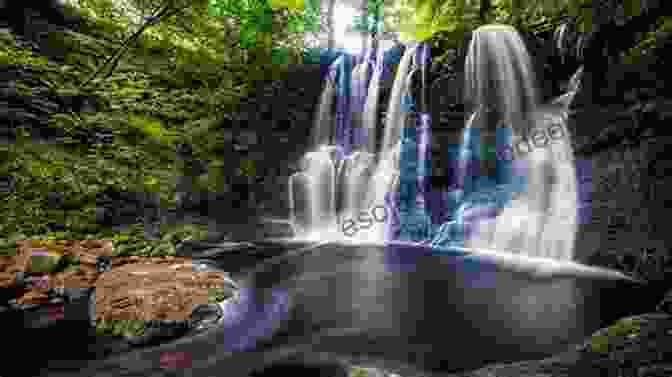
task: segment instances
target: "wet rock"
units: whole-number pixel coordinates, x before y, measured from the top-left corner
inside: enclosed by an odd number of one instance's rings
[[[672,290],[670,290],[659,304],[658,303],[657,309],[658,311],[666,313],[672,315]]]
[[[96,269],[98,273],[103,273],[111,270],[112,266],[112,260],[110,256],[103,255],[99,255],[96,259]]]
[[[61,209],[65,203],[65,196],[63,193],[59,192],[48,192],[47,195],[47,205],[49,208],[56,209]]]
[[[254,244],[247,242],[230,242],[226,241],[218,242],[209,242],[193,240],[186,240],[178,244],[175,251],[180,255],[201,258],[215,257],[219,254],[223,253],[238,252],[250,249],[254,247]]]
[[[448,375],[455,377],[534,377],[547,376],[562,377],[585,376],[613,376],[634,377],[666,375],[661,373],[670,370],[670,365],[672,338],[672,316],[662,314],[648,313],[642,315],[622,319],[612,326],[598,331],[581,345],[572,347],[565,352],[543,360],[491,365],[474,371]]]
[[[145,323],[145,328],[142,335],[126,337],[127,341],[134,346],[145,346],[159,343],[163,341],[179,337],[185,334],[189,329],[189,323],[186,321],[150,321]]]
[[[32,110],[35,110],[44,114],[50,114],[58,111],[60,106],[55,102],[50,100],[39,98],[31,98],[29,106]],[[37,94],[39,93],[34,93]]]
[[[325,377],[346,377],[349,375],[347,366],[337,362],[329,362],[323,361],[306,363],[301,361],[289,360],[274,364],[253,372],[250,377],[268,377],[283,376],[306,375]]]
[[[16,188],[17,178],[12,175],[2,175],[4,176],[0,176],[0,192],[5,193],[9,193],[13,192]]]
[[[115,268],[102,274],[96,284],[96,289],[91,295],[89,305],[90,318],[94,326],[97,320],[141,320],[144,324],[144,329],[141,335],[127,335],[127,341],[135,346],[144,346],[179,337],[187,333],[191,329],[203,329],[212,325],[221,315],[218,308],[208,306],[208,297],[212,288],[224,289],[230,298],[237,287],[222,270],[195,268],[197,264],[186,258],[149,258],[127,257],[115,259]]]
[[[189,319],[189,327],[193,330],[201,330],[205,329],[210,328],[216,325],[223,315],[222,308],[217,304],[202,304],[196,306],[193,310]]]

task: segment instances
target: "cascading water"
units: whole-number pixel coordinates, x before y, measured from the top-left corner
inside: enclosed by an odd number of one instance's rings
[[[376,143],[376,127],[378,119],[378,113],[380,85],[384,71],[384,57],[383,50],[379,49],[376,57],[375,62],[370,80],[368,93],[364,104],[362,118],[362,126],[363,132],[366,136],[366,150],[370,153],[375,153]]]
[[[552,112],[538,104],[530,60],[522,40],[513,27],[501,25],[486,25],[476,30],[469,48],[465,67],[466,101],[476,108],[465,127],[460,172],[463,201],[453,220],[442,227],[433,242],[434,246],[452,245],[509,252],[534,257],[543,257],[568,261],[572,259],[577,218],[577,189],[571,146],[563,112]],[[550,140],[548,133],[550,129],[565,136],[557,140]],[[496,159],[484,152],[492,145],[497,145]],[[508,145],[513,153],[507,160],[501,153]]]
[[[412,77],[421,74],[428,61],[429,46],[425,43],[408,45],[398,65],[391,93],[379,149],[375,152],[378,97],[381,75],[384,69],[382,52],[369,52],[354,70],[347,71],[353,60],[342,56],[332,66],[317,112],[312,149],[304,158],[304,171],[290,177],[292,216],[296,238],[306,239],[379,243],[392,240],[429,243],[436,248],[455,246],[566,260],[572,260],[577,218],[577,198],[576,181],[565,111],[550,111],[539,103],[529,55],[521,38],[513,27],[502,25],[486,25],[475,30],[465,63],[465,103],[473,109],[466,122],[460,154],[457,189],[449,193],[451,208],[457,208],[445,224],[432,224],[429,215],[426,180],[429,170],[430,121],[422,91],[418,99],[410,95]],[[362,220],[357,216],[363,213],[371,217],[371,210],[385,206],[384,221],[369,221],[353,234],[344,234],[343,229]],[[552,130],[565,136],[559,140],[548,133]],[[336,103],[336,119],[331,117]]]
[[[313,131],[311,143],[311,148],[315,148],[320,145],[327,145],[333,143],[333,137],[332,133],[334,129],[335,120],[332,114],[332,108],[334,107],[334,103],[336,90],[336,71],[332,69],[327,76],[318,105],[313,125]]]
[[[291,219],[296,237],[302,239],[362,240],[383,241],[385,224],[378,222],[372,224],[371,228],[352,237],[343,234],[339,228],[343,221],[356,219],[358,214],[385,203],[386,194],[392,190],[398,177],[400,130],[406,118],[400,103],[396,104],[408,90],[407,79],[410,71],[414,50],[408,49],[400,62],[391,96],[392,111],[388,113],[381,150],[375,154],[378,95],[383,71],[383,52],[369,51],[360,64],[349,74],[347,67],[349,58],[342,56],[332,64],[316,114],[311,149],[304,158],[303,171],[290,177],[290,205],[292,209]],[[336,102],[336,119],[330,116]]]

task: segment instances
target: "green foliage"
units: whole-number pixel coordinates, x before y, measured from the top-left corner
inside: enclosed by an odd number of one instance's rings
[[[672,17],[668,16],[660,17],[656,30],[644,33],[639,43],[623,53],[622,60],[623,64],[637,64],[641,61],[642,57],[648,54],[651,50],[655,48],[658,37],[665,33],[669,33],[672,32]]]
[[[271,51],[280,49],[289,51],[288,55],[300,57],[299,51],[303,50],[303,32],[313,32],[319,30],[320,11],[319,6],[319,1],[257,0],[209,0],[209,13],[213,16],[226,19],[238,26],[239,47],[250,52],[251,63],[266,66],[273,63],[272,56],[276,56],[275,62],[277,62],[277,57],[284,54],[277,52],[274,55]]]
[[[99,77],[92,82],[91,91],[85,92],[76,89],[124,40],[138,29],[143,17],[154,12],[164,1],[132,0],[123,3],[110,0],[68,0],[84,17],[81,32],[55,31],[46,38],[49,47],[67,51],[64,64],[57,64],[26,50],[18,48],[11,33],[0,32],[0,64],[28,64],[43,74],[41,78],[57,96],[92,95],[100,100],[103,110],[95,113],[59,113],[51,115],[49,126],[66,130],[63,143],[47,145],[34,144],[24,140],[16,144],[0,146],[0,173],[17,176],[17,187],[15,191],[0,198],[0,212],[4,214],[0,226],[0,234],[34,238],[38,237],[67,239],[102,238],[125,233],[95,225],[95,196],[107,188],[117,191],[160,191],[162,205],[172,205],[176,176],[174,165],[174,142],[190,134],[189,121],[235,111],[242,98],[251,94],[255,79],[281,75],[289,64],[300,61],[303,55],[303,33],[316,29],[319,16],[318,1],[308,0],[299,8],[300,3],[272,4],[264,1],[246,2],[230,16],[211,14],[208,1],[202,0],[191,2],[183,12],[147,29],[108,77]],[[199,237],[203,232],[181,230],[165,231],[166,239],[154,244],[145,240],[139,224],[127,235],[130,241],[120,243],[119,254],[168,255],[174,252],[174,237]],[[221,147],[220,129],[206,138],[210,144],[203,151],[213,167],[203,185],[206,190],[222,191],[225,172],[222,156],[207,154]],[[87,145],[79,141],[95,130],[113,134],[112,144]],[[50,192],[64,193],[64,208],[54,209],[48,205],[47,199]],[[252,34],[267,43],[240,48],[246,37],[251,42]],[[18,92],[28,96],[32,91],[31,83],[17,84]],[[0,253],[12,254],[13,246],[6,246]],[[50,229],[56,224],[66,228],[55,233]]]
[[[359,367],[352,367],[349,373],[349,377],[369,377],[369,373],[368,369]]]
[[[595,353],[606,354],[610,351],[610,346],[615,340],[615,338],[635,337],[641,332],[641,322],[634,319],[624,319],[609,327],[592,338],[590,344],[590,350]]]
[[[31,269],[36,272],[50,273],[54,272],[61,262],[62,255],[54,254],[52,255],[31,255]]]
[[[176,132],[166,129],[161,120],[154,118],[136,114],[129,114],[129,127],[138,131],[141,136],[167,146],[174,144],[177,139],[177,135]]]
[[[371,34],[384,32],[383,9],[385,0],[368,0],[367,10],[366,14],[356,16],[353,22],[353,30],[367,34]]]
[[[141,320],[107,320],[103,319],[96,322],[96,333],[105,336],[115,336],[129,338],[143,335],[146,329],[145,322]]]
[[[144,229],[142,224],[136,224],[122,231],[110,231],[100,234],[100,238],[111,238],[113,242],[115,251],[113,255],[118,256],[125,256],[136,255],[149,257],[168,256],[174,256],[176,252],[175,248],[178,243],[184,240],[195,239],[201,239],[207,237],[207,229],[203,226],[191,224],[184,224],[172,226],[163,226],[161,230],[162,237],[156,241],[144,239]]]
[[[0,210],[6,215],[0,225],[0,233],[5,234],[23,233],[29,235],[49,233],[49,223],[62,223],[69,235],[96,233],[99,227],[95,223],[95,195],[108,187],[114,187],[118,190],[140,192],[158,187],[164,200],[172,196],[172,191],[175,186],[175,178],[172,166],[161,162],[160,156],[136,145],[120,144],[105,148],[88,148],[79,144],[43,145],[26,143],[28,144],[4,146],[4,154],[8,157],[0,167],[3,174],[12,174],[17,177],[17,189],[0,203]],[[49,192],[62,192],[65,198],[64,209],[51,209],[46,202],[46,198]],[[77,120],[68,119],[67,115],[61,115],[61,118],[73,123]]]
[[[220,193],[227,192],[229,188],[226,183],[228,179],[229,173],[232,169],[221,159],[214,159],[209,162],[208,167],[208,172],[197,179],[195,185],[197,188],[207,192]]]
[[[45,58],[37,55],[31,51],[31,50],[17,47],[14,39],[12,35],[4,31],[0,31],[0,65],[25,65],[42,67],[48,64],[48,60]]]
[[[226,291],[225,289],[221,288],[210,288],[208,292],[208,302],[212,304],[215,304],[223,301],[227,298]]]
[[[16,240],[1,238],[0,239],[0,256],[12,256],[16,255],[17,251],[17,249]]]

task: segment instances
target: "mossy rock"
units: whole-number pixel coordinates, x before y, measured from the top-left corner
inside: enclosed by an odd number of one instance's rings
[[[600,354],[608,354],[614,343],[621,341],[625,338],[629,338],[639,336],[641,329],[642,321],[635,319],[622,319],[615,324],[600,331],[593,336],[590,341],[590,351]]]
[[[34,251],[32,256],[31,254],[31,272],[47,273],[51,273],[57,270],[63,257],[61,254],[53,253],[52,252],[36,255]]]
[[[369,377],[370,373],[369,369],[360,367],[353,366],[352,368],[351,366],[349,373],[349,377]]]
[[[144,335],[146,329],[145,322],[140,320],[101,320],[96,322],[96,332],[98,335],[123,337],[127,339],[132,339]]]
[[[231,296],[227,294],[227,290],[222,288],[210,288],[208,294],[209,292],[208,301],[209,303],[214,304],[219,303],[229,298]]]

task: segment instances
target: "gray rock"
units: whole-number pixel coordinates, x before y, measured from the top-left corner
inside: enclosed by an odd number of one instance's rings
[[[16,186],[16,181],[17,181],[15,177],[11,175],[6,175],[4,176],[0,176],[0,192],[9,193],[13,192],[15,190]]]
[[[145,322],[145,330],[143,335],[137,336],[132,336],[125,338],[132,346],[145,346],[180,337],[188,332],[189,328],[189,321],[166,321],[154,320]]]
[[[666,313],[672,315],[672,290],[670,290],[666,295],[662,301],[658,304],[657,309],[658,311]]]
[[[12,107],[7,108],[0,108],[0,119],[3,119],[20,123],[24,122],[28,123],[40,121],[40,117],[34,114],[27,112],[22,108]]]
[[[58,111],[60,105],[50,100],[43,99],[41,98],[31,97],[29,107],[32,109],[39,111],[43,113],[50,114]]]
[[[217,304],[203,304],[195,307],[189,319],[189,326],[191,330],[200,331],[213,327],[219,322],[223,315],[222,308]]]
[[[666,361],[672,357],[669,346],[672,342],[672,316],[659,314],[650,313],[628,318],[640,321],[639,330],[631,335],[606,335],[610,333],[604,329],[598,331],[583,344],[569,348],[566,352],[541,360],[529,361],[507,364],[490,365],[474,371],[448,375],[452,377],[544,377],[548,376],[559,377],[590,376],[655,377],[670,376],[670,363]],[[597,338],[606,339],[610,345],[606,353],[594,352],[592,346]]]

